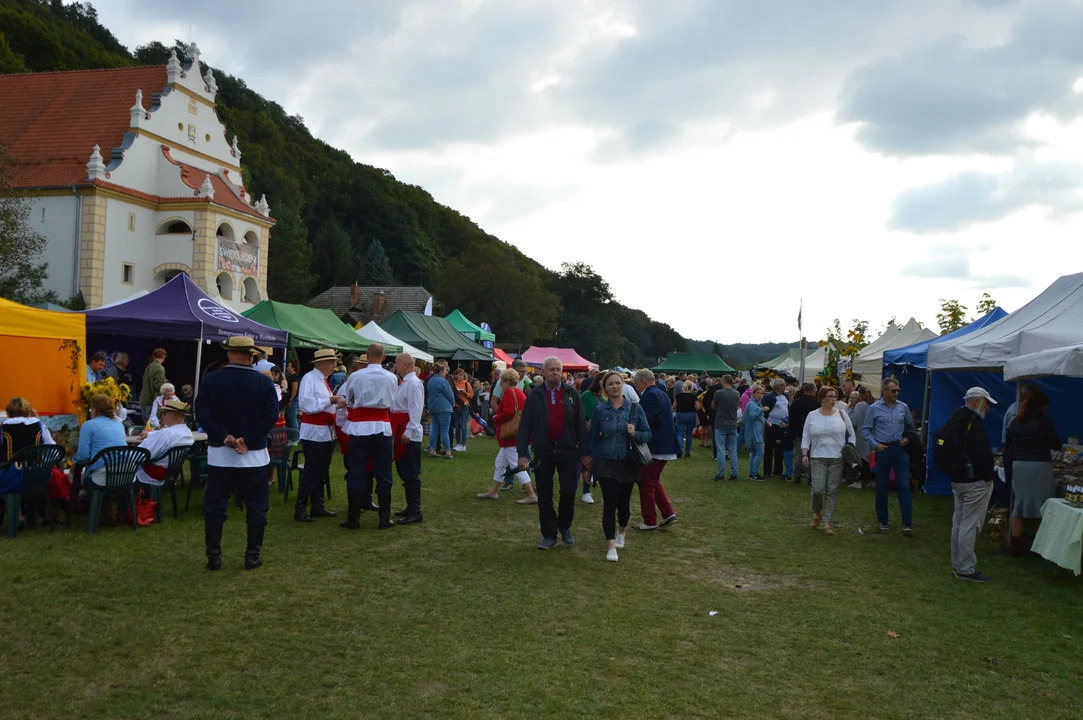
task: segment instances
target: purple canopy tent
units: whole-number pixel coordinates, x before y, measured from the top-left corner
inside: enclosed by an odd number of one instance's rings
[[[287,346],[288,332],[263,325],[252,321],[213,300],[182,272],[151,293],[111,306],[85,312],[87,333],[176,340],[192,340],[198,342],[195,383],[197,391],[203,341],[223,342],[229,337],[243,335],[251,336],[257,345],[283,348]]]

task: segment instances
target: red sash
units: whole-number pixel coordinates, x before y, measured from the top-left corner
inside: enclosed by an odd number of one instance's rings
[[[312,414],[302,413],[300,418],[302,423],[320,426],[329,426],[335,424],[335,415],[329,412],[321,412]]]
[[[148,462],[142,466],[143,471],[152,479],[159,481],[164,481],[167,476],[167,468]]]
[[[394,449],[393,456],[394,460],[400,459],[404,452],[405,447],[401,441],[409,421],[409,414],[404,412],[394,412],[390,414],[390,420],[392,428]]]
[[[390,411],[386,408],[373,408],[361,407],[359,408],[349,408],[347,412],[347,418],[349,422],[390,422]]]

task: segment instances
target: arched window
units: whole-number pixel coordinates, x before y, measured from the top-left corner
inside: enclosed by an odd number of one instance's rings
[[[193,231],[191,227],[186,221],[179,219],[172,219],[162,223],[158,227],[156,231],[157,235],[174,234],[192,235]]]
[[[157,273],[154,278],[154,288],[160,287],[171,280],[178,275],[182,274],[186,274],[183,270],[175,269],[168,269]]]
[[[243,294],[242,301],[250,303],[256,303],[260,302],[260,296],[258,286],[256,280],[251,277],[246,277],[243,283]]]
[[[218,275],[216,279],[216,283],[219,295],[226,300],[233,300],[233,279],[231,273],[223,272]]]
[[[235,234],[233,228],[227,223],[222,223],[218,228],[216,232],[216,236],[227,240],[233,241],[235,238]]]
[[[244,234],[244,238],[245,242],[249,244],[259,246],[259,238],[256,232],[251,229]]]

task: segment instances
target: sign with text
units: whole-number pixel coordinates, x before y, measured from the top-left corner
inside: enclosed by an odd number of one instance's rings
[[[254,276],[258,276],[258,263],[259,247],[246,243],[237,243],[218,237],[218,269],[241,273]]]

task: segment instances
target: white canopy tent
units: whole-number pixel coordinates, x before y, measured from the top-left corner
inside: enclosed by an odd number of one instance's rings
[[[1004,366],[1004,380],[1009,381],[1051,376],[1074,377],[1083,377],[1083,344],[1050,349],[1024,355],[1008,360]]]
[[[356,330],[359,335],[369,340],[377,342],[402,346],[405,352],[410,354],[414,359],[430,363],[434,361],[434,356],[411,345],[391,335],[378,326],[374,321],[370,321],[368,324]]]
[[[881,336],[861,350],[853,359],[851,368],[853,373],[860,375],[860,384],[875,391],[879,389],[881,383],[883,370],[883,356],[885,351],[908,346],[916,343],[935,339],[938,335],[931,330],[921,327],[915,318],[910,318],[904,326],[890,325]]]
[[[963,337],[959,341],[934,344],[929,347],[928,366],[929,370],[975,370],[994,371],[1002,369],[1013,358],[1023,361],[1023,356],[1077,345],[1083,338],[1083,272],[1061,277],[1031,302],[998,322]]]
[[[827,349],[823,347],[812,350],[807,348],[806,352],[804,382],[811,382],[813,378],[821,375],[824,370],[827,359]],[[800,350],[798,349],[796,358],[791,356],[784,359],[776,365],[774,369],[779,372],[784,372],[800,380]]]

